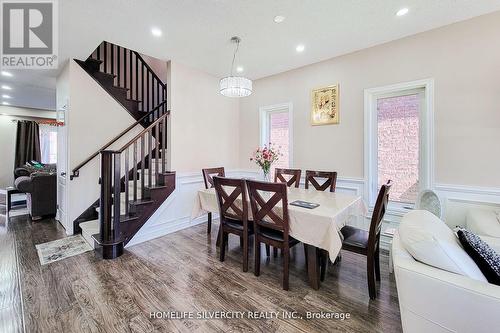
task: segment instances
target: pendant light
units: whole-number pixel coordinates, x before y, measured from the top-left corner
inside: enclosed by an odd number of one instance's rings
[[[236,44],[232,62],[231,67],[230,76],[225,77],[220,80],[220,93],[225,96],[230,97],[244,97],[249,96],[252,92],[252,81],[247,78],[239,76],[233,76],[234,62],[235,62],[236,54],[238,51],[241,40],[239,37],[236,36],[231,38],[232,43]]]

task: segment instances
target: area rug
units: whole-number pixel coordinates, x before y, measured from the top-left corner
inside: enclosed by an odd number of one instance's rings
[[[92,250],[92,248],[85,240],[81,235],[76,235],[49,242],[36,245],[36,247],[41,265],[45,265],[51,263],[70,257]]]

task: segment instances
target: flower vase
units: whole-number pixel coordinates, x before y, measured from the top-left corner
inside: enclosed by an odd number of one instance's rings
[[[271,181],[270,179],[270,175],[269,171],[265,172],[267,171],[263,171],[263,179],[265,182],[269,182]]]

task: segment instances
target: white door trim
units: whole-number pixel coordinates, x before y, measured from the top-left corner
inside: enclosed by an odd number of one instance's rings
[[[264,144],[267,144],[269,132],[268,127],[267,114],[274,112],[283,111],[284,109],[288,109],[289,119],[289,166],[293,168],[293,104],[291,102],[285,103],[259,107],[259,132],[260,144],[261,148]]]
[[[375,103],[377,98],[385,95],[389,95],[402,90],[425,89],[425,104],[420,118],[421,134],[420,138],[421,160],[420,170],[421,174],[421,187],[432,189],[434,185],[435,156],[434,145],[435,147],[434,130],[434,78],[429,78],[415,81],[401,83],[368,89],[364,89],[364,157],[365,199],[370,206],[374,204],[374,200],[371,196],[378,184],[374,183],[376,168],[373,167],[377,161],[376,150],[377,152],[377,125],[376,121],[377,112]]]

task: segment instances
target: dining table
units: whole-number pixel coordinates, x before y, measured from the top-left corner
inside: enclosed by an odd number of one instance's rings
[[[338,192],[318,191],[314,189],[308,189],[289,187],[287,191],[289,220],[289,235],[302,242],[306,246],[308,279],[311,287],[316,290],[320,288],[320,250],[326,250],[331,260],[335,260],[339,254],[342,247],[342,239],[341,228],[347,224],[355,224],[367,214],[366,204],[361,196]],[[196,195],[192,215],[193,219],[209,212],[218,214],[219,210],[215,189],[200,189]],[[312,203],[315,208],[308,208],[292,205],[298,201]],[[251,222],[251,211],[248,218]]]

